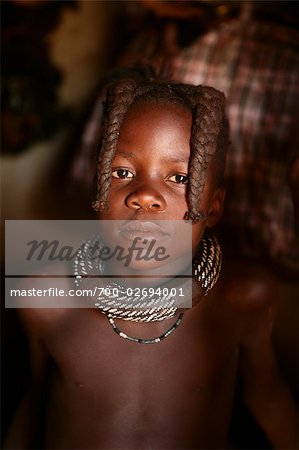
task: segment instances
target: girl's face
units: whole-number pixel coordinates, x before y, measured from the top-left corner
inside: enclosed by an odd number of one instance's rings
[[[171,221],[183,221],[184,215],[188,209],[186,199],[188,184],[188,166],[190,154],[190,142],[192,119],[191,112],[182,106],[166,103],[139,103],[132,106],[126,115],[121,127],[118,139],[116,153],[112,163],[112,179],[109,197],[110,211],[100,213],[99,218],[105,220],[119,220],[117,221],[141,220],[149,222],[156,222],[160,220]],[[200,206],[201,210],[209,214],[209,218],[196,224],[192,225],[192,249],[194,253],[201,239],[206,226],[212,226],[221,214],[223,196],[219,195],[212,185],[214,162],[209,165],[206,183]]]

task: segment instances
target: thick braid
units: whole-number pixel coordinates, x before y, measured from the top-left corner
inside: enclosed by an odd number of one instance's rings
[[[125,79],[113,84],[107,91],[107,102],[105,105],[106,109],[103,127],[102,146],[99,154],[97,174],[97,199],[92,205],[96,211],[108,209],[108,198],[111,182],[111,174],[112,170],[111,166],[116,148],[121,125],[128,108],[135,98],[136,92],[136,85],[133,79]]]
[[[189,210],[185,218],[197,222],[205,218],[205,214],[198,209],[205,185],[208,165],[217,150],[218,138],[223,124],[224,116],[225,98],[223,94],[216,90],[210,87],[199,86],[194,89],[195,92],[189,94],[194,105],[193,114],[193,122],[191,132],[191,150],[189,166],[189,178],[190,180],[188,192],[188,202]]]

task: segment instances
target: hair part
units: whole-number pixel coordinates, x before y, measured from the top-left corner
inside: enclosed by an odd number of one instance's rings
[[[98,159],[97,178],[97,193],[96,200],[93,204],[93,208],[98,211],[108,210],[109,206],[108,200],[112,174],[112,163],[115,153],[122,123],[129,108],[136,103],[153,102],[178,104],[190,110],[192,114],[192,123],[190,144],[189,179],[187,198],[188,210],[184,218],[197,222],[205,217],[204,213],[198,209],[206,181],[207,169],[211,160],[215,157],[217,167],[215,177],[215,187],[222,181],[225,164],[225,157],[228,144],[228,124],[225,114],[225,97],[223,93],[209,86],[199,86],[171,83],[148,72],[143,76],[139,73],[137,77],[125,78],[113,82],[107,89],[106,100],[104,104],[104,111],[101,146]]]

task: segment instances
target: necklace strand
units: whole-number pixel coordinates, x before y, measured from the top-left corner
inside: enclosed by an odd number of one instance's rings
[[[158,343],[162,341],[172,334],[181,323],[183,319],[184,313],[180,313],[179,317],[178,318],[174,324],[162,334],[159,336],[155,338],[150,338],[146,339],[138,338],[131,336],[130,336],[123,332],[117,327],[113,318],[108,313],[107,316],[108,320],[113,330],[122,338],[136,343],[149,344],[153,344]]]

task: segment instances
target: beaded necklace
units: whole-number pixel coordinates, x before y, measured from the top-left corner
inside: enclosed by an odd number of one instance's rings
[[[149,344],[158,343],[167,338],[170,334],[174,332],[177,327],[179,326],[182,321],[184,313],[182,312],[179,316],[175,323],[165,332],[159,336],[155,338],[143,339],[130,336],[120,330],[119,329],[116,325],[114,320],[112,316],[107,315],[108,320],[114,331],[121,337],[130,341],[138,343]]]

